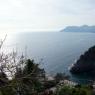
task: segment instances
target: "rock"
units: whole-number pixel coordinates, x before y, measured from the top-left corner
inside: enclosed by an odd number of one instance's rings
[[[82,55],[80,57],[76,62],[70,69],[70,72],[74,74],[78,74],[82,73],[80,74],[87,73],[91,73],[95,72],[95,46],[92,47],[88,49],[90,50],[87,51]]]

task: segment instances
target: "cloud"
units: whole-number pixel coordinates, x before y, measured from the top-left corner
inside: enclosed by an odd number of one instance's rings
[[[17,31],[22,31],[43,30],[58,30],[63,27],[67,25],[72,25],[77,24],[75,25],[88,24],[95,24],[94,18],[95,16],[95,0],[0,0],[0,30],[3,31],[12,31],[10,32]]]

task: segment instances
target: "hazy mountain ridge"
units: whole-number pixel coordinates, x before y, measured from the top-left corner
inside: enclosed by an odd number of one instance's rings
[[[81,26],[68,26],[64,29],[60,31],[62,32],[91,32],[95,33],[95,26],[94,25],[92,26],[85,25]]]

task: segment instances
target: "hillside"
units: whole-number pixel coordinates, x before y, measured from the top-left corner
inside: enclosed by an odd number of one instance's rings
[[[85,25],[81,26],[68,26],[64,29],[59,32],[93,32],[94,34],[95,30],[95,26],[92,26]]]
[[[77,74],[81,73],[80,74],[86,73],[89,74],[90,72],[90,74],[95,72],[95,46],[92,47],[88,49],[90,50],[86,51],[83,55],[82,54],[75,64],[74,63],[70,70],[71,73]]]

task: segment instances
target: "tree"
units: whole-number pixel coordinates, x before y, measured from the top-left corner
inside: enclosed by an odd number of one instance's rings
[[[28,59],[22,62],[24,62],[24,66],[23,70],[20,66],[16,71],[15,76],[13,80],[12,81],[14,85],[14,87],[19,94],[20,92],[20,95],[32,95],[33,93],[37,93],[36,94],[42,91],[43,89],[43,83],[42,85],[43,81],[41,81],[45,79],[45,73],[44,69],[39,68],[39,64],[35,63],[34,60]]]
[[[8,94],[13,95],[31,95],[35,94],[37,95],[37,93],[43,90],[43,88],[42,81],[43,81],[45,77],[45,73],[44,69],[39,68],[39,64],[38,64],[33,61],[35,60],[27,59],[22,55],[21,57],[17,57],[17,52],[13,51],[13,52],[6,54],[2,52],[0,52],[0,91],[2,95],[10,95]],[[6,35],[4,39],[4,40],[3,39],[0,44],[0,48],[1,50],[4,41],[5,41],[6,37]]]

